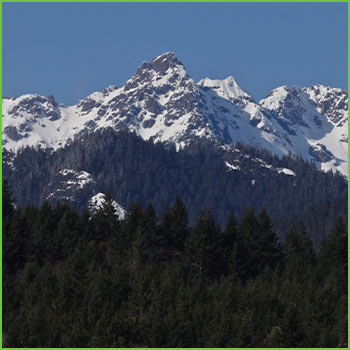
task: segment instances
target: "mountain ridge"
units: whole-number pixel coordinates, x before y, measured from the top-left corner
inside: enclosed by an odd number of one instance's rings
[[[128,130],[149,141],[175,144],[178,150],[199,138],[215,139],[224,145],[239,141],[258,147],[263,147],[280,156],[289,152],[303,155],[305,159],[314,161],[322,170],[338,170],[347,177],[347,95],[344,90],[318,85],[304,88],[283,86],[272,90],[266,98],[256,102],[246,91],[242,90],[232,76],[222,80],[205,78],[196,83],[189,76],[182,62],[171,51],[155,57],[151,62],[143,62],[132,77],[121,87],[111,86],[100,92],[94,92],[73,106],[58,105],[52,96],[46,97],[30,94],[14,98],[3,98],[3,148],[15,152],[21,147],[30,146],[57,149],[64,146],[74,139],[103,128],[111,127],[117,130]]]

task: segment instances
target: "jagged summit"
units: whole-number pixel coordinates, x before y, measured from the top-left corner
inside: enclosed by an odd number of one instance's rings
[[[137,68],[136,74],[142,74],[142,72],[148,71],[146,72],[152,71],[156,72],[158,74],[164,75],[169,69],[173,69],[184,70],[184,66],[182,62],[176,57],[174,53],[170,52],[167,52],[158,56],[157,56],[150,61],[148,62],[144,61],[138,69]]]
[[[152,63],[158,63],[163,62],[163,63],[167,62],[170,64],[182,65],[183,67],[183,64],[173,52],[165,52],[160,55],[155,57],[152,59]]]
[[[266,98],[262,99],[259,103],[266,108],[281,112],[283,109],[283,114],[287,117],[292,115],[294,113],[290,113],[289,109],[294,109],[298,107],[299,111],[298,112],[304,120],[302,116],[312,105],[316,108],[316,112],[323,114],[333,123],[337,123],[341,120],[347,117],[347,92],[339,88],[335,88],[320,84],[315,84],[310,87],[303,87],[295,86],[289,87],[285,85],[272,90]]]
[[[249,100],[253,100],[251,96],[241,88],[233,77],[230,76],[223,80],[206,78],[199,81],[197,85],[203,88],[213,89],[217,94],[217,95],[226,99],[237,99],[241,98]]]
[[[111,127],[116,130],[128,130],[135,133],[144,139],[155,142],[172,143],[178,148],[184,147],[201,138],[212,139],[227,145],[237,141],[241,141],[254,146],[267,148],[274,154],[283,155],[289,152],[302,154],[305,159],[314,160],[323,170],[336,169],[347,175],[347,95],[345,91],[317,84],[310,87],[282,86],[275,89],[264,99],[257,102],[230,76],[223,80],[206,78],[201,80],[196,84],[186,71],[185,67],[173,52],[166,52],[147,62],[143,62],[132,77],[121,87],[111,86],[100,92],[94,92],[73,106],[57,105],[53,97],[46,97],[30,94],[14,98],[3,98],[3,149],[15,152],[22,147],[29,146],[57,149],[66,145],[69,141],[100,129]]]

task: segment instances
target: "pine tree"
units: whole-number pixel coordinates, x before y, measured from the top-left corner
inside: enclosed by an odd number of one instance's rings
[[[238,239],[237,221],[233,213],[231,211],[227,220],[225,228],[222,232],[220,238],[220,244],[222,251],[222,271],[227,274],[229,270],[233,273],[237,272],[236,271],[236,259]]]
[[[10,193],[8,182],[6,179],[3,179],[2,186],[2,215],[3,223],[4,223],[13,216],[15,210],[14,203],[11,192]]]
[[[76,246],[77,242],[79,239],[79,225],[78,227],[79,217],[74,209],[73,211],[69,206],[66,206],[64,212],[62,216],[59,220],[57,224],[57,229],[52,232],[50,238],[47,243],[47,248],[49,252],[48,257],[49,261],[53,262],[57,260],[63,260],[70,255]]]
[[[173,258],[180,257],[184,252],[184,248],[185,242],[188,236],[188,220],[187,211],[180,197],[177,196],[174,203],[172,207],[167,207],[163,213],[160,222],[160,229],[164,237],[167,242],[169,253]]]
[[[95,235],[94,239],[98,241],[108,242],[113,236],[117,236],[119,231],[120,225],[117,213],[111,196],[107,193],[105,196],[102,204],[97,210],[93,217],[93,225],[95,229]]]
[[[274,268],[277,264],[282,263],[282,248],[277,236],[273,229],[273,225],[265,209],[262,209],[259,213],[257,217],[259,234],[259,242],[261,253],[261,271],[266,267],[270,268],[270,269]]]
[[[139,240],[140,247],[141,263],[144,263],[148,260],[155,260],[159,262],[163,260],[167,253],[167,244],[166,239],[161,233],[157,225],[157,221],[158,221],[155,209],[152,203],[150,201],[146,206],[142,213],[141,218],[140,225],[137,230],[138,235],[137,240]]]
[[[52,239],[52,234],[54,231],[57,224],[57,221],[50,204],[48,201],[44,201],[41,206],[38,212],[33,230],[33,234],[31,238],[31,244],[30,259],[33,260],[41,266],[43,266],[46,260],[50,259],[49,252],[46,248],[48,244]]]
[[[132,205],[126,218],[123,231],[127,238],[128,249],[128,259],[131,265],[135,269],[140,269],[146,261],[161,260],[165,254],[166,244],[164,241],[164,237],[161,236],[157,225],[157,217],[155,209],[152,203],[150,201],[144,210],[138,205]]]
[[[344,337],[344,329],[347,325],[347,275],[348,266],[347,259],[347,230],[342,220],[339,217],[335,226],[329,234],[324,239],[321,245],[319,253],[319,282],[320,286],[317,290],[316,301],[318,322],[316,326],[316,332],[322,330],[320,336],[320,346],[327,347],[339,347],[347,345],[347,336]]]
[[[332,274],[336,275],[339,282],[339,287],[345,290],[347,287],[347,268],[348,264],[347,259],[348,255],[347,234],[347,230],[341,218],[338,218],[335,227],[324,239],[321,245],[319,254],[320,268],[324,276]]]
[[[305,281],[313,274],[316,262],[316,254],[311,239],[307,235],[305,231],[303,223],[300,223],[298,229],[293,227],[286,236],[283,248],[285,259],[285,276],[292,281]]]
[[[186,243],[187,257],[189,258],[191,265],[196,272],[200,275],[218,276],[220,272],[220,262],[221,256],[219,255],[220,251],[219,238],[220,240],[220,228],[216,225],[213,216],[209,211],[206,215],[202,210],[198,217],[195,225],[191,231]]]
[[[239,238],[237,249],[237,263],[236,263],[238,275],[243,282],[248,280],[250,278],[255,278],[258,274],[261,268],[261,257],[262,253],[261,248],[259,245],[259,224],[252,208],[248,207],[244,212],[240,220],[239,227]]]
[[[28,241],[26,226],[20,212],[16,210],[13,215],[11,221],[6,223],[6,229],[3,235],[3,257],[4,269],[7,273],[14,274],[23,267],[28,258],[28,253],[27,249]],[[5,219],[8,221],[9,219]]]
[[[140,265],[140,253],[141,245],[140,228],[143,213],[142,212],[142,207],[138,204],[134,204],[130,206],[125,219],[123,223],[123,231],[122,229],[124,240],[124,254],[126,254],[126,259],[129,263],[129,267],[136,268]]]

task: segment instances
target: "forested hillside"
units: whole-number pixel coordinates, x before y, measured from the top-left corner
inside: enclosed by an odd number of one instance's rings
[[[3,189],[3,346],[9,347],[347,347],[347,230],[340,218],[316,250],[303,223],[290,227],[282,245],[278,238],[266,210],[255,211],[248,206],[238,221],[234,212],[227,216],[224,227],[220,228],[210,211],[201,211],[190,226],[186,208],[180,197],[166,207],[158,217],[152,204],[131,206],[125,220],[119,220],[109,195],[101,208],[92,217],[85,211],[79,213],[67,204],[50,205],[47,201],[39,207],[29,205],[23,208],[15,208],[6,180]]]
[[[231,147],[224,147],[214,142],[202,140],[177,152],[174,147],[166,147],[162,144],[145,141],[133,134],[109,129],[83,136],[64,148],[56,151],[28,148],[18,152],[15,157],[5,151],[3,161],[3,176],[8,179],[10,188],[14,195],[16,205],[23,207],[28,204],[39,206],[46,198],[52,203],[68,200],[74,207],[80,211],[87,207],[90,198],[100,192],[107,193],[126,209],[135,202],[145,205],[151,200],[159,216],[164,211],[168,203],[172,203],[179,194],[187,207],[190,225],[194,224],[200,210],[211,210],[216,221],[222,229],[231,210],[240,218],[246,207],[252,206],[257,212],[265,208],[275,223],[276,230],[279,236],[284,237],[291,226],[304,218],[305,226],[317,246],[334,225],[338,215],[347,221],[347,181],[341,174],[319,171],[314,164],[303,160],[301,156],[290,155],[280,158],[263,149],[259,149],[238,142]],[[75,174],[75,177],[65,178],[64,173]]]

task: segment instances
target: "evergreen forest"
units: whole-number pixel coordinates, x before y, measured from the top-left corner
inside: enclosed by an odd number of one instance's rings
[[[264,208],[267,210],[279,237],[284,239],[291,227],[302,220],[309,235],[317,246],[334,226],[339,215],[347,225],[347,180],[339,173],[320,171],[314,163],[305,161],[300,155],[288,155],[279,157],[264,149],[260,149],[241,143],[237,143],[228,148],[208,140],[200,140],[196,143],[177,151],[173,145],[154,144],[151,140],[145,141],[132,133],[108,129],[83,136],[73,141],[67,146],[59,150],[24,148],[15,154],[5,151],[3,155],[3,177],[7,179],[17,207],[24,207],[28,204],[39,206],[47,199],[53,207],[58,200],[62,202],[68,198],[71,204],[81,214],[90,198],[98,192],[110,193],[111,197],[127,209],[134,203],[139,203],[143,208],[151,200],[159,218],[169,204],[174,202],[179,194],[186,207],[190,226],[195,225],[200,210],[210,210],[217,224],[223,229],[232,210],[239,219],[247,207],[252,207],[257,213]],[[93,181],[80,188],[76,186],[76,190],[69,184],[76,178],[68,182],[58,174],[64,169],[89,172]],[[287,168],[294,172],[296,176],[289,176],[276,172],[277,168]],[[225,163],[240,165],[238,170],[230,170]]]
[[[256,210],[247,205],[239,216],[234,212],[228,213],[223,225],[219,225],[210,210],[201,210],[190,224],[188,211],[182,199],[178,197],[166,205],[160,214],[152,203],[130,204],[125,220],[120,220],[116,214],[111,196],[107,195],[104,204],[92,215],[86,210],[79,211],[68,203],[43,201],[40,205],[15,206],[7,181],[3,182],[3,346],[16,348],[27,347],[289,347],[347,347],[347,229],[341,217],[336,221],[316,248],[305,225],[301,221],[290,226],[283,241],[279,239],[267,209]]]

